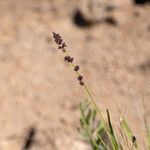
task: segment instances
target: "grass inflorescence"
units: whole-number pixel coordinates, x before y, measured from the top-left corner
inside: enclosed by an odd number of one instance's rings
[[[69,53],[66,48],[67,46],[60,34],[53,32],[53,37],[55,42],[58,47],[59,51],[60,49],[64,55],[64,61],[70,64],[77,76],[77,80],[82,87],[83,87],[85,91],[88,96],[88,102],[82,102],[80,105],[80,113],[81,111],[80,120],[80,128],[79,130],[81,134],[85,141],[87,141],[91,146],[93,150],[139,150],[136,136],[133,134],[127,122],[124,117],[119,114],[120,120],[119,129],[121,137],[125,144],[123,145],[118,139],[111,121],[111,118],[110,113],[108,109],[106,110],[107,114],[107,122],[105,121],[101,112],[97,105],[95,100],[92,95],[89,89],[84,80],[84,76],[80,74],[80,66],[74,64],[74,57],[72,57]],[[150,150],[150,131],[147,123],[145,119],[145,124],[146,128],[148,143],[148,150]]]

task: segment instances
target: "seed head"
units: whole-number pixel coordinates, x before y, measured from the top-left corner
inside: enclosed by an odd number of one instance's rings
[[[55,41],[56,45],[57,43],[58,49],[61,49],[63,53],[66,52],[66,49],[65,49],[67,46],[65,42],[63,40],[61,36],[57,33],[53,32],[53,37]],[[72,63],[74,59],[74,58],[68,55],[67,54],[64,58],[64,61],[70,63]],[[78,77],[79,84],[82,86],[84,85],[84,83],[83,80],[82,82],[83,78],[80,74]],[[74,72],[75,70],[76,72],[81,68],[79,66],[75,66],[74,68]]]

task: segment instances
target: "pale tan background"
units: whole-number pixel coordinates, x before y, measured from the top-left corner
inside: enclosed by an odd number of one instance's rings
[[[129,0],[96,1],[86,0],[0,0],[0,150],[21,150],[31,126],[36,129],[35,141],[30,149],[35,150],[86,150],[90,149],[86,144],[82,142],[76,129],[79,125],[79,103],[86,98],[84,92],[77,82],[76,77],[71,68],[63,62],[63,56],[53,41],[51,31],[59,32],[63,37],[68,46],[70,53],[74,56],[76,64],[80,64],[83,75],[96,100],[99,107],[105,116],[105,109],[108,108],[112,115],[114,125],[117,126],[118,120],[118,113],[116,107],[117,101],[123,113],[125,109],[125,116],[138,139],[144,139],[144,130],[142,122],[142,107],[141,102],[142,96],[146,104],[146,113],[150,117],[150,104],[149,100],[150,96],[150,5],[148,4],[138,6]],[[86,19],[92,23],[92,27],[79,27],[73,23],[73,17],[77,9],[81,11]],[[112,24],[105,21],[108,16],[116,20],[116,24]],[[109,11],[106,9],[109,5],[115,9]]]

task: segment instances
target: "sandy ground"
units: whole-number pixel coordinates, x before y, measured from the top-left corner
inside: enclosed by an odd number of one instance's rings
[[[114,125],[116,126],[118,121],[118,114],[116,104],[118,103],[122,113],[125,109],[125,115],[130,125],[138,140],[143,139],[144,131],[142,120],[143,110],[141,103],[143,98],[146,105],[145,111],[149,122],[150,110],[150,104],[149,100],[150,94],[150,4],[138,6],[131,3],[120,1],[120,3],[114,2],[115,6],[112,12],[106,12],[101,18],[95,18],[85,11],[83,13],[90,23],[90,26],[82,27],[75,24],[73,20],[75,12],[78,7],[81,11],[83,5],[81,1],[65,0],[0,0],[0,150],[22,150],[29,132],[34,132],[34,141],[31,150],[86,150],[90,149],[80,138],[80,136],[76,129],[79,125],[79,103],[86,98],[84,91],[78,83],[75,75],[71,68],[63,62],[63,56],[53,41],[51,31],[59,32],[64,38],[70,52],[75,57],[75,64],[79,64],[83,75],[104,116],[106,116],[105,108],[108,108],[112,115]],[[108,16],[113,18],[114,21],[107,19]],[[143,146],[143,142],[141,142],[141,150]]]

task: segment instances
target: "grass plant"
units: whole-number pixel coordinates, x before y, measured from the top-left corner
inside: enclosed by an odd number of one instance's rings
[[[64,55],[64,61],[70,64],[77,77],[77,79],[79,83],[83,88],[88,96],[87,101],[80,103],[80,114],[81,112],[80,119],[80,127],[79,131],[82,136],[86,142],[88,142],[91,146],[93,150],[138,150],[138,143],[136,137],[133,133],[124,117],[124,116],[119,115],[120,124],[119,125],[119,130],[124,144],[121,144],[120,140],[117,137],[116,133],[112,124],[111,119],[110,113],[108,109],[106,110],[107,116],[107,120],[104,120],[104,118],[100,110],[97,105],[95,100],[92,95],[87,85],[84,80],[84,78],[80,73],[80,66],[74,64],[74,59],[69,53],[66,48],[67,46],[66,44],[58,33],[53,32],[53,37],[57,46],[58,46],[59,51],[60,49]],[[147,121],[148,120],[144,119],[145,127],[147,136],[148,146],[147,150],[150,150],[150,132]]]

